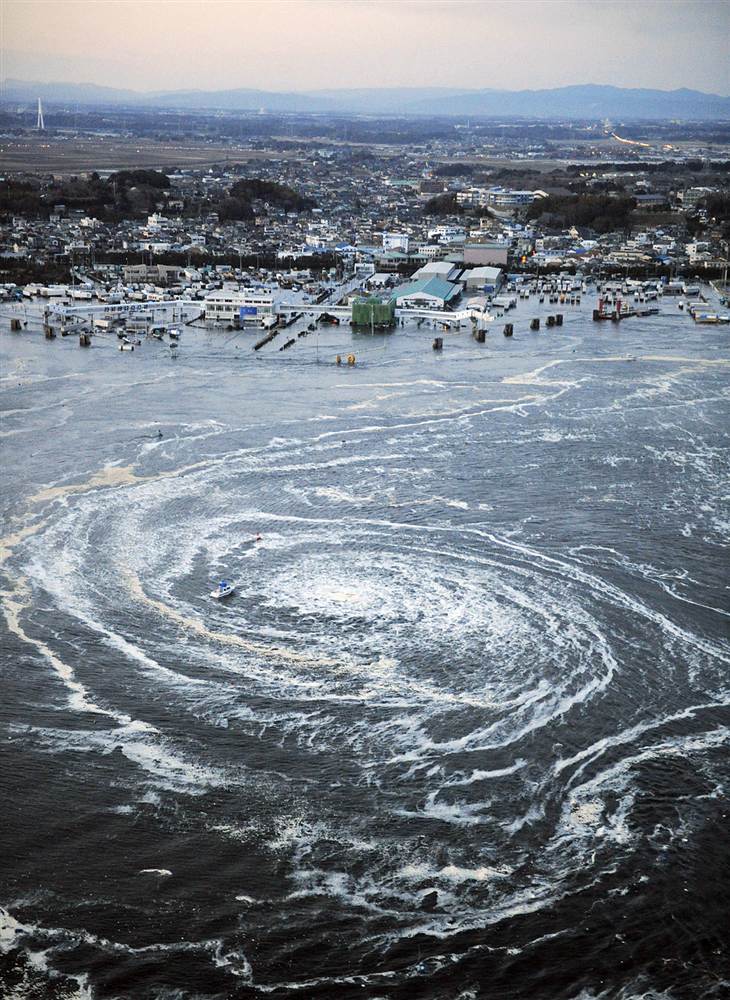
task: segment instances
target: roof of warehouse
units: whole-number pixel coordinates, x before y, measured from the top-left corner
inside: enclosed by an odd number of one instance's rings
[[[497,278],[502,272],[501,268],[494,266],[478,266],[468,271],[465,277],[468,279],[471,278],[475,279],[482,278]]]
[[[461,291],[460,287],[438,277],[430,277],[417,280],[395,289],[396,298],[411,297],[420,294],[433,296],[448,301]]]

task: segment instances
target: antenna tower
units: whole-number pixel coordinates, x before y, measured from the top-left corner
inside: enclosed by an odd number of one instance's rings
[[[37,124],[36,126],[37,130],[41,131],[45,130],[41,99],[39,96],[38,101],[38,105]]]

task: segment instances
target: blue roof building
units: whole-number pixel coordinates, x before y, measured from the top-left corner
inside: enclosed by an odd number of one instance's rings
[[[396,288],[394,292],[397,308],[415,308],[442,309],[461,294],[461,287],[438,277],[433,277],[417,280]]]

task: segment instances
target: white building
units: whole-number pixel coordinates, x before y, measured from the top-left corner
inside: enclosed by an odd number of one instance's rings
[[[382,238],[382,248],[384,251],[399,250],[407,254],[409,251],[409,235],[404,233],[384,232]]]
[[[456,193],[457,203],[468,206],[489,207],[501,210],[512,210],[524,207],[532,203],[537,197],[545,196],[545,192],[522,190],[515,190],[499,186],[488,188],[475,187]]]
[[[263,319],[276,315],[277,307],[272,291],[267,289],[229,289],[223,288],[208,295],[205,300],[205,311],[206,319],[221,323],[260,325]]]
[[[682,203],[685,211],[696,209],[700,201],[701,201],[710,194],[714,193],[715,189],[708,187],[693,187],[685,190],[682,194]]]
[[[377,272],[369,276],[366,281],[367,288],[384,288],[393,284],[394,280],[393,274],[384,272]]]
[[[412,280],[417,281],[434,277],[438,277],[446,281],[455,281],[458,277],[461,271],[461,267],[449,261],[430,261],[425,264],[412,275]]]
[[[487,204],[487,189],[474,187],[466,190],[457,192],[456,199],[458,204],[474,207],[483,206]]]
[[[536,193],[532,191],[507,189],[502,187],[494,187],[487,190],[487,199],[486,204],[497,209],[509,210],[524,207],[529,205],[536,199]]]
[[[466,272],[462,275],[462,281],[465,281],[465,286],[467,291],[482,291],[488,294],[494,294],[499,288],[502,282],[502,271],[500,268],[491,266],[478,266]]]
[[[439,225],[428,231],[428,237],[429,241],[434,240],[443,245],[452,244],[463,243],[466,238],[466,232],[462,227],[449,225]]]
[[[437,244],[424,244],[416,246],[415,251],[416,255],[426,260],[434,260],[443,256],[446,251],[443,247]]]

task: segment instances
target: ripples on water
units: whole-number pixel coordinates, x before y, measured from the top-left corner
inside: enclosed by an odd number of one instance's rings
[[[315,345],[301,340],[287,356],[250,357],[248,339],[188,332],[175,362],[153,344],[123,356],[108,342],[82,353],[71,344],[3,334],[3,446],[13,485],[4,494],[3,785],[0,990],[14,997],[255,997],[720,997],[729,989],[725,941],[729,873],[725,789],[728,778],[727,332],[700,330],[670,313],[605,331],[574,310],[559,334],[527,334],[525,305],[515,341],[493,333],[484,349],[461,333],[434,356],[427,333],[401,331],[388,338],[356,338],[357,369],[315,364]],[[321,334],[320,358],[349,351],[349,332]],[[206,595],[222,575],[238,582],[236,597],[216,604]]]

